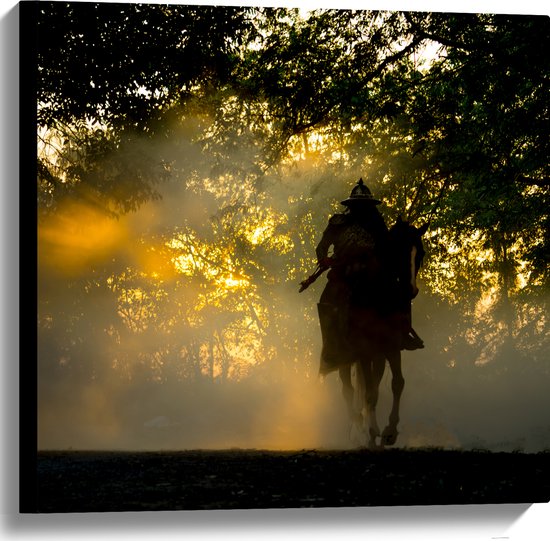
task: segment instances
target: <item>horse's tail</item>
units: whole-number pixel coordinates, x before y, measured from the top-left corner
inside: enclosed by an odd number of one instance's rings
[[[355,396],[354,400],[357,408],[357,411],[362,412],[365,406],[365,383],[362,362],[354,362],[355,374],[355,383],[354,381]]]

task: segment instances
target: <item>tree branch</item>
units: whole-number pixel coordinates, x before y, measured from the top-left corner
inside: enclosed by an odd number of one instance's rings
[[[537,186],[542,187],[546,187],[550,186],[550,178],[547,177],[543,178],[533,178],[525,176],[520,174],[515,177],[516,181],[529,185]]]

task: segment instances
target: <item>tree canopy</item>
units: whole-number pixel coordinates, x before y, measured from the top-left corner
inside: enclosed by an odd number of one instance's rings
[[[219,87],[227,81],[235,63],[238,48],[242,44],[247,27],[246,9],[223,7],[140,4],[48,2],[38,6],[38,82],[40,107],[38,118],[39,124],[51,127],[59,122],[70,123],[77,119],[87,118],[106,122],[118,128],[130,127],[149,131],[165,109],[190,97],[198,86],[206,84]]]

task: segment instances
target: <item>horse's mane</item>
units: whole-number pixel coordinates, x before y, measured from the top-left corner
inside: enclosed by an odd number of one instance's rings
[[[413,246],[417,249],[416,258],[416,270],[418,271],[422,265],[425,254],[425,250],[423,245],[422,238],[428,227],[428,223],[417,228],[405,220],[404,221],[400,215],[396,221],[389,230],[388,236],[389,244],[389,250],[394,251],[401,249],[405,246]]]
[[[378,270],[372,274],[365,273],[362,280],[358,280],[352,288],[352,300],[355,305],[364,308],[369,307],[386,314],[402,309],[402,305],[410,299],[410,284],[411,255],[412,247],[416,248],[415,257],[415,277],[421,267],[425,254],[421,237],[428,226],[417,228],[399,217],[389,230],[386,239],[385,246],[378,253],[379,261]]]

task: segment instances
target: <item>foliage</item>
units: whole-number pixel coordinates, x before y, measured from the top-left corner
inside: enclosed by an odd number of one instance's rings
[[[548,223],[548,132],[547,104],[549,61],[540,51],[549,42],[548,21],[545,17],[470,16],[466,18],[438,16],[436,30],[426,28],[426,34],[447,46],[447,54],[434,65],[432,74],[425,78],[425,97],[413,105],[414,137],[418,144],[433,150],[435,162],[450,182],[443,206],[445,213],[443,220],[455,229],[456,233],[470,235],[475,231],[481,231],[484,248],[489,248],[493,254],[494,268],[500,276],[503,293],[507,296],[515,292],[514,281],[521,259],[530,263],[530,286],[548,286],[547,263],[548,244],[540,230]],[[533,244],[539,247],[532,253]]]
[[[118,127],[152,131],[165,107],[185,100],[200,88],[209,85],[218,86],[226,82],[235,60],[235,52],[246,34],[247,24],[246,10],[242,8],[128,3],[66,2],[43,2],[38,7],[38,99],[40,106],[37,120],[41,126],[54,127],[60,121],[69,124],[75,119],[89,119],[105,121]]]

